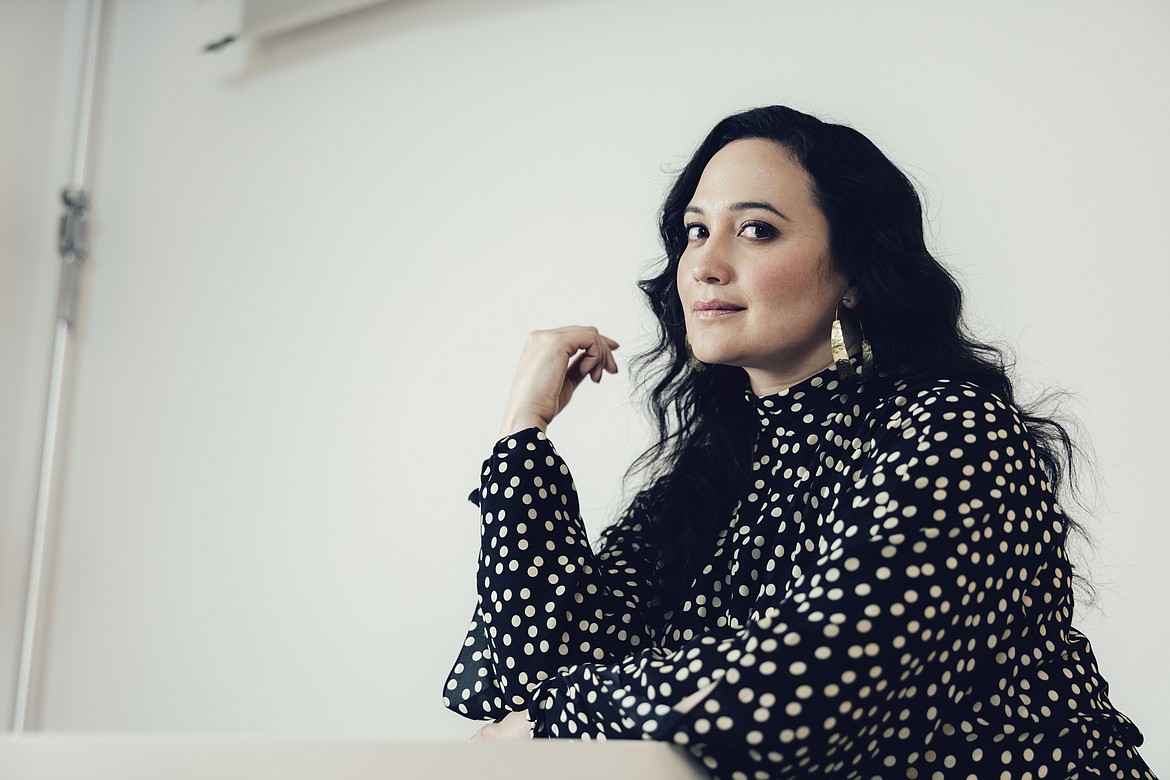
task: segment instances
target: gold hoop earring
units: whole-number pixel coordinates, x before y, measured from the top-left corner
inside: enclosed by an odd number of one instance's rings
[[[872,348],[864,334],[864,329],[859,317],[854,315],[857,320],[858,328],[861,332],[861,370],[856,369],[846,346],[840,316],[840,305],[838,305],[831,330],[831,343],[833,357],[838,374],[842,381],[859,383],[872,373],[874,369],[874,361]]]
[[[874,372],[874,358],[871,344],[865,336],[863,326],[859,317],[858,324],[861,332],[862,366],[861,378],[871,377]]]
[[[689,366],[696,371],[702,371],[706,369],[706,364],[699,360],[694,353],[689,342],[689,337],[684,336],[684,343]]]

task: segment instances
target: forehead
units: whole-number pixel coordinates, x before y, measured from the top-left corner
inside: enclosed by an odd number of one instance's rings
[[[718,151],[705,166],[691,203],[709,201],[711,205],[739,200],[781,200],[793,206],[800,201],[811,203],[811,178],[784,146],[768,139],[750,138],[731,142]]]

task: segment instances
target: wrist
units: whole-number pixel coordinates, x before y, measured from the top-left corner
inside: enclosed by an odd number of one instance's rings
[[[503,423],[500,430],[499,437],[500,439],[530,428],[536,428],[543,432],[547,430],[547,421],[535,415],[510,415],[504,419]]]

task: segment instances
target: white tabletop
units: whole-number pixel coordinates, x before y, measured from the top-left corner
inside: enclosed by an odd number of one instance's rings
[[[469,778],[476,780],[523,780],[533,778],[564,780],[614,780],[627,777],[642,780],[701,780],[707,776],[679,748],[656,742],[547,740],[494,742],[415,742],[323,740],[173,735],[27,733],[0,735],[0,777],[4,780],[259,780],[373,780]]]

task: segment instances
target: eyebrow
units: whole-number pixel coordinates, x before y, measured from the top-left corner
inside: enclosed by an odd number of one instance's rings
[[[760,209],[768,211],[778,216],[787,221],[791,221],[791,219],[767,202],[759,201],[743,201],[730,204],[730,210],[735,211],[741,211],[753,209]],[[688,205],[685,209],[683,213],[696,213],[702,215],[704,214],[703,210],[695,206]]]

